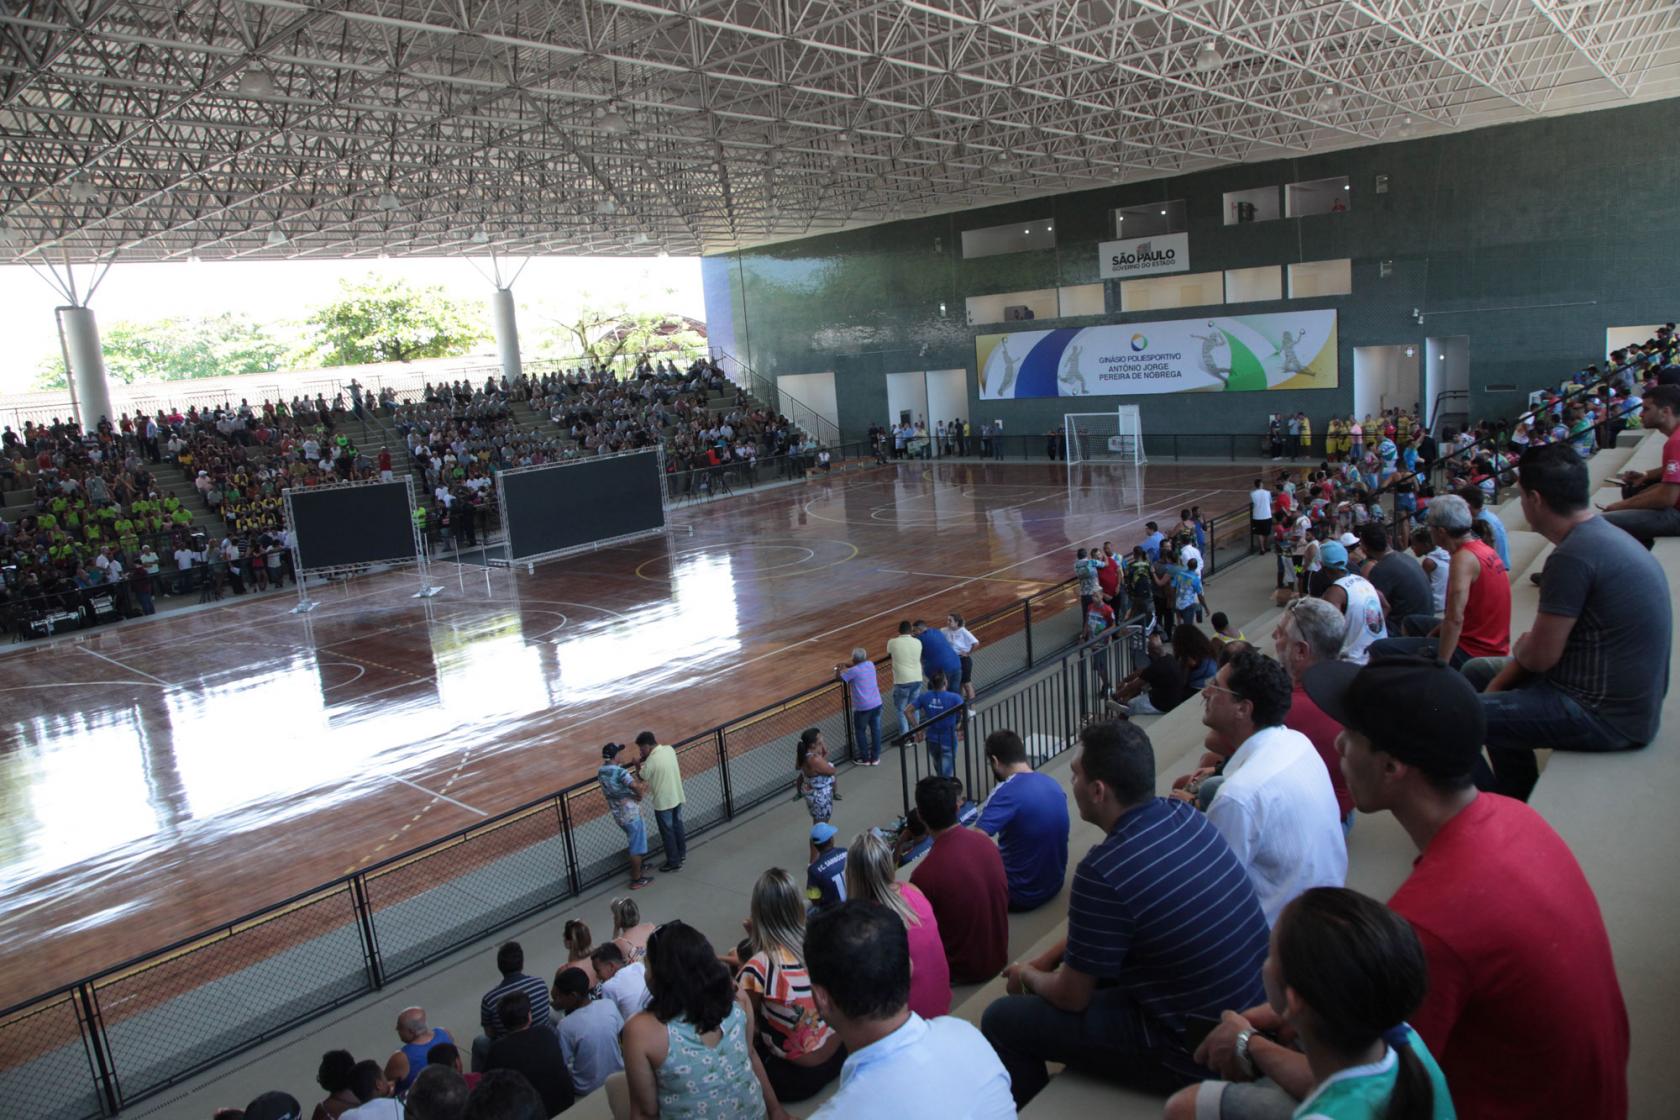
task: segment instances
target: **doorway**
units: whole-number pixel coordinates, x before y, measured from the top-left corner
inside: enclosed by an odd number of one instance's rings
[[[1459,335],[1427,338],[1424,346],[1425,366],[1423,373],[1425,416],[1432,426],[1431,432],[1440,439],[1445,428],[1450,427],[1456,432],[1463,429],[1469,422],[1469,336]]]
[[[1354,350],[1354,415],[1360,418],[1379,415],[1385,409],[1398,407],[1413,413],[1420,401],[1420,362],[1417,345],[1358,346]]]

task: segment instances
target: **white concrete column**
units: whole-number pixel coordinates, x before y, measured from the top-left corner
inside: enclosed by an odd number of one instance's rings
[[[79,421],[84,431],[93,431],[102,418],[116,423],[112,412],[108,382],[95,315],[90,308],[83,306],[64,306],[57,309],[60,334],[69,365],[68,375],[74,386]]]
[[[504,374],[510,381],[519,377],[522,371],[515,305],[511,287],[497,287],[492,302],[492,315],[500,362]]]

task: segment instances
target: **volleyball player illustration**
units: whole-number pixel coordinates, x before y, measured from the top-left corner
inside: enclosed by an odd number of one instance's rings
[[[1224,334],[1216,329],[1214,323],[1209,322],[1210,334],[1205,336],[1192,334],[1190,337],[1202,343],[1200,361],[1203,371],[1218,380],[1223,384],[1228,385],[1231,371],[1229,365],[1220,366],[1216,356],[1216,351],[1227,344]]]
[[[1075,395],[1089,395],[1089,390],[1085,377],[1078,367],[1082,349],[1078,346],[1071,346],[1068,351],[1062,372],[1058,379],[1061,383],[1070,387]]]
[[[999,345],[998,354],[1004,365],[1004,376],[998,387],[997,397],[1007,397],[1013,385],[1016,372],[1015,360],[1007,350],[1008,342],[1007,338]]]
[[[1281,369],[1284,374],[1305,374],[1309,376],[1317,376],[1309,370],[1305,369],[1295,351],[1295,346],[1305,339],[1305,329],[1292,336],[1287,330],[1282,333],[1279,349],[1283,359]]]

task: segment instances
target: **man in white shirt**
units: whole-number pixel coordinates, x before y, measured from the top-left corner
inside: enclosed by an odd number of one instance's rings
[[[601,982],[601,998],[615,1004],[622,1020],[626,1022],[636,1014],[645,1009],[651,1001],[642,962],[627,963],[619,946],[610,941],[594,949],[591,955],[591,962],[596,978]]]
[[[196,558],[195,552],[189,547],[184,546],[175,550],[174,557],[178,571],[175,591],[176,595],[184,595],[190,592],[194,584],[194,574],[193,570]]]
[[[564,1013],[558,1032],[561,1051],[577,1097],[581,1099],[601,1086],[611,1074],[624,1069],[620,1040],[624,1020],[612,999],[591,1000],[589,992],[591,978],[581,969],[569,966],[554,979],[553,1005]]]
[[[1348,858],[1335,795],[1326,766],[1307,736],[1283,726],[1292,701],[1293,683],[1284,666],[1256,650],[1246,650],[1234,656],[1204,689],[1204,724],[1213,731],[1208,740],[1209,749],[1227,759],[1221,781],[1207,809],[1207,820],[1219,831],[1248,872],[1269,925],[1273,924],[1287,903],[1302,892],[1315,886],[1343,886]]]
[[[929,1021],[908,1010],[910,963],[906,928],[899,916],[878,903],[854,898],[811,918],[803,946],[817,1012],[837,1032],[848,1051],[837,1092],[812,1115],[812,1120],[835,1120],[889,1116],[939,1116],[948,1120],[1012,1120],[1017,1115],[1008,1074],[986,1038],[968,1021],[948,1015]]]
[[[1256,535],[1260,538],[1260,551],[1264,553],[1269,551],[1272,532],[1272,495],[1261,479],[1254,479],[1254,488],[1249,494],[1251,506],[1251,534]]]

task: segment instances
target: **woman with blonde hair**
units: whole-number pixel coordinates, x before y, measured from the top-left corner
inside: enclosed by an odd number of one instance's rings
[[[848,852],[845,874],[847,897],[875,902],[893,911],[903,921],[907,931],[911,966],[911,980],[908,1007],[926,1020],[948,1014],[952,1000],[949,967],[934,911],[925,895],[913,883],[896,880],[897,861],[891,843],[872,830],[854,836]]]
[[[806,1101],[839,1075],[846,1054],[837,1035],[818,1014],[803,956],[806,898],[787,871],[773,867],[761,874],[752,892],[746,942],[752,952],[737,976],[738,989],[749,998],[754,1020],[754,1046],[777,1097],[783,1101]]]
[[[614,898],[609,905],[613,921],[613,939],[623,953],[627,964],[641,960],[645,957],[647,941],[656,928],[652,923],[643,922],[636,902],[629,897]]]

